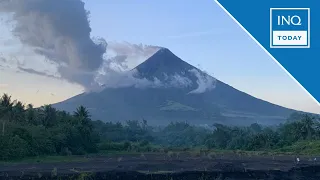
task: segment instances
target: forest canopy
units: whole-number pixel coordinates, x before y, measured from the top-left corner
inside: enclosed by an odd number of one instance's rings
[[[162,152],[168,149],[187,150],[199,148],[204,149],[260,151],[278,151],[287,152],[291,151],[299,153],[304,151],[303,146],[313,146],[307,153],[320,152],[320,126],[318,117],[307,114],[296,113],[289,117],[287,122],[273,127],[264,127],[256,123],[246,127],[227,126],[220,124],[213,124],[212,128],[208,128],[196,126],[183,122],[179,122],[171,123],[164,127],[153,127],[149,126],[147,120],[129,120],[124,123],[117,122],[93,121],[90,116],[90,113],[86,107],[80,106],[72,113],[57,110],[50,105],[45,105],[36,109],[30,104],[26,105],[20,101],[12,99],[8,94],[4,94],[0,99],[0,121],[1,125],[0,146],[0,160],[10,160],[28,157],[54,155],[82,155],[90,153],[119,151],[136,152]]]

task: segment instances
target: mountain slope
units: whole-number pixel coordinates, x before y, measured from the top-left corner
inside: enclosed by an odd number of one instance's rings
[[[137,78],[144,78],[153,81],[161,82],[157,88],[137,88],[132,86],[121,88],[107,88],[100,92],[85,93],[53,105],[57,108],[72,112],[77,106],[82,105],[88,107],[94,119],[99,119],[105,121],[122,121],[142,118],[147,119],[150,124],[159,125],[166,124],[172,121],[187,121],[193,124],[211,124],[216,122],[235,125],[248,124],[255,122],[263,124],[273,124],[283,122],[294,110],[288,109],[256,98],[238,90],[210,76],[191,65],[185,62],[173,54],[170,50],[163,48],[132,70],[137,72]]]

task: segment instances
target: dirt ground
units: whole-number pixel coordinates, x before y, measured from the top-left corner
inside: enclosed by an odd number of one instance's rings
[[[293,171],[292,168],[311,167],[320,167],[320,156],[318,162],[313,159],[317,157],[300,156],[300,162],[296,164],[294,156],[248,156],[233,154],[218,155],[214,154],[193,155],[186,153],[146,154],[142,153],[133,155],[128,154],[122,155],[111,155],[113,154],[88,157],[82,157],[87,161],[81,162],[42,163],[30,163],[14,164],[0,165],[0,177],[4,178],[23,177],[34,177],[39,178],[43,177],[65,175],[98,173],[107,172],[136,172],[146,174],[176,173],[191,172],[230,172],[248,172],[252,171],[259,172],[267,172],[271,171],[280,172],[289,172]]]

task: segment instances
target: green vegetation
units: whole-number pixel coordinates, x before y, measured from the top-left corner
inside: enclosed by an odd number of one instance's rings
[[[212,129],[194,126],[183,122],[172,123],[164,127],[153,127],[149,126],[146,120],[139,121],[131,120],[124,123],[117,123],[97,121],[91,121],[89,111],[82,106],[76,109],[74,113],[68,113],[64,111],[59,111],[49,105],[38,108],[34,108],[30,104],[26,106],[20,101],[12,100],[9,95],[5,94],[0,98],[0,161],[14,161],[24,159],[32,159],[38,162],[53,159],[57,160],[62,159],[76,160],[73,155],[81,155],[102,152],[116,153],[123,152],[134,153],[151,152],[173,154],[177,151],[185,151],[194,152],[200,154],[205,151],[208,158],[214,157],[216,153],[229,151],[238,153],[252,151],[256,153],[262,152],[285,153],[293,153],[316,154],[320,153],[320,125],[317,118],[306,114],[294,114],[287,122],[276,127],[263,127],[258,124],[253,124],[248,127],[231,127],[219,124],[213,124]],[[53,156],[57,158],[47,158]],[[68,156],[70,158],[60,158]]]
[[[20,101],[12,101],[10,96],[4,94],[1,99],[0,104],[1,133],[0,140],[0,160],[6,160],[17,159],[34,156],[55,155],[81,155],[87,153],[93,153],[98,151],[97,144],[99,141],[99,135],[94,132],[92,122],[89,117],[89,113],[85,108],[81,106],[71,115],[65,112],[57,111],[49,105],[46,105],[38,109],[36,109],[31,105],[24,106]]]
[[[197,111],[197,109],[191,107],[186,105],[184,105],[180,103],[172,101],[168,101],[166,105],[166,106],[161,107],[160,110],[167,111],[177,110],[184,111]]]

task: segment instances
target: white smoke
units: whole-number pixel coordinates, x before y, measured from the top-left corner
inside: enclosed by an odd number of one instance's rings
[[[177,73],[176,73],[173,75],[169,77],[166,73],[165,75],[164,73],[165,79],[168,83],[167,84],[168,87],[182,88],[186,88],[192,86],[192,80],[189,79],[189,78],[182,76],[184,73],[185,72],[181,72],[182,75],[180,75]]]
[[[159,50],[162,48],[158,46],[148,45],[138,44],[134,44],[127,42],[108,42],[108,46],[107,53],[109,58],[107,59],[112,59],[116,65],[120,66],[119,68],[124,71],[127,71],[132,69],[150,57],[154,54]]]
[[[197,88],[189,92],[190,93],[198,94],[199,93],[203,93],[207,91],[209,91],[215,88],[217,80],[214,78],[210,76],[205,73],[201,74],[198,70],[194,69],[192,69],[188,71],[192,73],[197,77],[197,81],[198,86]]]
[[[99,91],[104,89],[105,88],[121,88],[125,87],[146,88],[158,88],[163,87],[162,83],[159,79],[155,78],[151,81],[145,78],[137,78],[138,74],[138,73],[134,68],[134,70],[122,72],[113,71],[113,73],[102,73],[96,76],[96,82],[99,82],[100,87],[96,87],[96,89],[92,89],[92,90]]]

